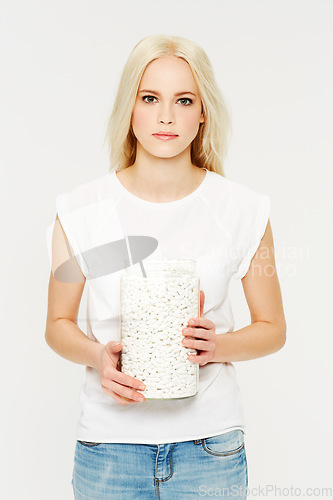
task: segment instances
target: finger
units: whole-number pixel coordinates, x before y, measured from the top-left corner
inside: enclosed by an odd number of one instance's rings
[[[214,344],[209,341],[194,339],[187,338],[183,340],[183,345],[187,348],[195,349],[205,351],[212,351],[213,349],[213,345]]]
[[[145,389],[140,389],[141,386],[145,386],[145,384],[141,381],[130,376],[122,372],[117,370],[116,372],[112,372],[112,376],[111,374],[112,379],[111,380],[124,386],[125,386],[139,390],[143,390]]]
[[[145,400],[144,395],[130,388],[117,383],[113,381],[111,381],[108,385],[107,389],[108,389],[114,392],[114,393],[129,399],[129,400],[133,400],[137,402],[142,402]]]
[[[104,387],[103,392],[106,394],[112,397],[115,401],[120,403],[123,406],[130,404],[133,404],[138,402],[121,396],[120,396],[112,391]]]
[[[202,317],[200,318],[190,318],[188,322],[188,326],[191,327],[200,327],[204,328],[209,329],[215,328],[215,323],[208,319],[209,318]],[[193,321],[193,325],[192,323]]]
[[[109,356],[120,354],[120,352],[122,349],[122,344],[116,341],[110,341],[105,345],[105,349]]]
[[[132,400],[127,398],[123,396],[121,396],[115,395],[125,402],[125,405],[138,403],[141,401]]]
[[[186,328],[183,332],[184,338],[185,338],[201,339],[210,340],[212,335],[210,330],[205,329],[201,328]],[[189,331],[184,331],[187,330]]]
[[[211,361],[211,359],[209,355],[202,354],[198,355],[191,354],[188,358],[190,362],[195,363],[201,364],[205,364]]]

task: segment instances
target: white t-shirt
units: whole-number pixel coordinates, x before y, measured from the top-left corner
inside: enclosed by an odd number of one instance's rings
[[[265,231],[269,216],[270,200],[267,195],[258,194],[250,188],[206,169],[206,176],[197,189],[185,198],[170,202],[158,203],[144,200],[129,192],[121,183],[114,171],[56,197],[56,208],[60,221],[86,280],[87,293],[86,334],[91,339],[105,344],[111,340],[120,340],[120,278],[123,269],[96,278],[96,252],[89,254],[89,250],[122,240],[124,249],[128,236],[141,235],[153,237],[158,241],[157,249],[146,259],[192,259],[197,261],[197,274],[200,279],[200,289],[205,292],[204,316],[215,323],[217,335],[234,331],[234,319],[228,294],[230,278],[240,279],[244,277]],[[81,413],[77,424],[76,439],[85,441],[148,444],[160,444],[204,438],[236,429],[245,430],[244,414],[234,365],[229,362],[211,362],[199,368],[199,391],[195,396],[183,399],[163,400],[148,400],[124,407],[103,392],[97,370],[86,366],[86,379],[80,391]]]

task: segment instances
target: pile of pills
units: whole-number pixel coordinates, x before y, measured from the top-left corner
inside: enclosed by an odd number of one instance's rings
[[[198,354],[195,349],[185,347],[182,343],[183,338],[182,329],[186,327],[190,318],[199,316],[199,279],[195,275],[195,261],[177,260],[165,260],[159,261],[151,261],[145,265],[146,279],[135,265],[127,269],[121,278],[121,342],[123,346],[120,356],[122,372],[140,380],[145,383],[146,389],[142,392],[146,399],[168,399],[189,397],[197,394],[199,381],[199,365],[188,360],[189,353]]]

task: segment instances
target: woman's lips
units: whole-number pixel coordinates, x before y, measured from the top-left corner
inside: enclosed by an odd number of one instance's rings
[[[175,135],[169,135],[157,134],[153,134],[153,136],[161,140],[168,140],[173,139],[179,136]]]

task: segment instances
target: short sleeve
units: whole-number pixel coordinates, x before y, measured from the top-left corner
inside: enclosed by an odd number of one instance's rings
[[[67,204],[66,199],[66,194],[62,194],[56,197],[56,209],[62,227],[64,231],[68,241],[74,252],[77,261],[83,274],[87,279],[88,275],[88,267],[80,248],[76,235],[76,231],[80,231],[82,224],[82,217],[80,217],[80,210],[70,210]]]
[[[238,258],[235,266],[235,270],[232,275],[234,279],[242,279],[246,274],[250,266],[251,261],[255,254],[259,246],[266,229],[270,212],[270,198],[266,195],[257,195],[257,202],[255,205],[255,210],[250,206],[244,218],[244,224],[239,226],[244,234],[244,236],[239,238],[240,243],[240,247],[237,252]]]

